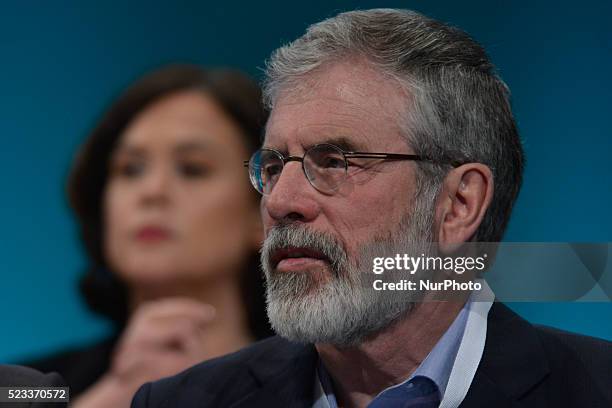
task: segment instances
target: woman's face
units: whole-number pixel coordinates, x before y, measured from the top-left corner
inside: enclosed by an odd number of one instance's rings
[[[211,98],[198,91],[182,91],[164,97],[147,108],[134,118],[122,135],[110,162],[108,183],[104,194],[105,256],[111,267],[128,285],[185,283],[229,277],[240,272],[246,258],[256,247],[262,236],[258,212],[242,162],[249,155],[239,128]]]

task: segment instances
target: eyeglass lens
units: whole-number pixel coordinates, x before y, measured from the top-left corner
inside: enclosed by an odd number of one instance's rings
[[[340,149],[335,146],[326,144],[322,144],[313,147],[305,153],[303,161],[303,169],[305,174],[311,185],[321,192],[328,193],[332,193],[336,191],[346,176],[347,168],[347,163],[344,155]],[[274,186],[278,180],[284,166],[284,160],[280,154],[272,150],[263,149],[255,153],[251,159],[249,165],[249,173],[251,181],[255,188],[262,194],[270,194]]]

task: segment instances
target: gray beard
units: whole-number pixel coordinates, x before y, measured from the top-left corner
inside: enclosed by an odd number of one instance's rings
[[[410,313],[423,294],[415,291],[375,291],[372,286],[373,281],[382,277],[372,272],[372,258],[407,253],[412,254],[431,253],[432,235],[431,231],[433,212],[428,208],[421,208],[417,200],[412,215],[404,218],[396,230],[377,237],[361,246],[356,260],[350,263],[344,246],[331,235],[313,231],[301,224],[294,223],[282,224],[270,230],[262,248],[261,261],[266,278],[267,312],[271,325],[277,334],[289,340],[304,343],[324,343],[344,348],[358,345],[390,326],[402,317]],[[303,272],[278,272],[271,266],[270,257],[274,250],[286,247],[309,247],[322,253],[332,262],[328,265],[332,272],[323,272],[326,279],[316,278],[321,273]],[[383,278],[389,282],[394,279],[387,271]],[[418,273],[411,278],[421,277]]]

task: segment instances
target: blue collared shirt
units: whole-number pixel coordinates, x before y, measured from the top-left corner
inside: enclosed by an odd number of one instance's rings
[[[388,390],[393,388],[402,386],[409,382],[416,376],[422,376],[431,379],[436,385],[440,394],[441,400],[445,392],[462,339],[467,322],[471,301],[468,300],[455,319],[428,355],[412,374],[410,377],[403,382],[387,388],[379,393],[379,395]],[[330,377],[320,359],[318,369],[318,374],[323,392],[322,397],[315,401],[313,408],[338,408],[337,401],[333,391],[333,386]]]

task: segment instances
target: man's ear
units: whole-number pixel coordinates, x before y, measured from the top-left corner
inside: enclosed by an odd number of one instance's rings
[[[479,163],[469,163],[460,166],[450,171],[444,180],[441,192],[438,197],[435,217],[437,229],[437,239],[440,250],[444,253],[452,252],[462,243],[470,240],[479,226],[492,200],[494,184],[492,172],[486,165]]]

